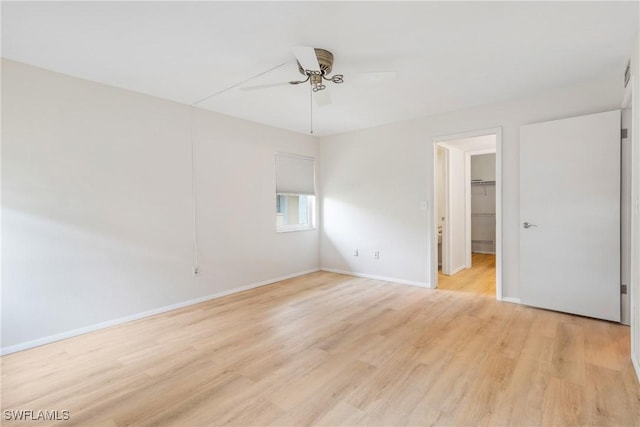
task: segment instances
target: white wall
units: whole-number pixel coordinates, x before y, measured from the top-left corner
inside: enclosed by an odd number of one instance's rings
[[[465,207],[466,203],[465,156],[465,152],[449,146],[447,147],[448,155],[448,197],[449,205],[448,216],[445,220],[446,233],[449,240],[448,250],[449,256],[449,274],[454,274],[465,268],[467,259],[466,254],[467,247],[466,234],[466,216]]]
[[[201,277],[192,277],[192,225],[189,126],[189,107],[4,60],[2,64],[2,266],[2,349],[77,329],[319,267],[318,230],[275,234],[275,197],[274,152],[281,151],[316,157],[318,144],[314,138],[196,109],[198,211]]]
[[[504,297],[517,298],[519,269],[518,205],[519,201],[518,134],[520,125],[620,108],[622,93],[619,70],[612,70],[612,77],[524,99],[421,118],[365,130],[321,138],[320,147],[320,179],[324,200],[322,208],[325,226],[321,236],[321,265],[326,268],[383,276],[421,283],[428,283],[431,270],[429,244],[431,238],[430,217],[433,206],[433,138],[499,127],[503,127],[503,283]],[[352,247],[379,249],[384,256],[379,261],[369,257],[352,257]],[[429,201],[429,212],[421,209],[421,201]]]

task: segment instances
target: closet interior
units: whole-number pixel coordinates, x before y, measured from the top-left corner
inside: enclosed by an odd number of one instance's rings
[[[471,155],[471,249],[473,253],[495,254],[496,248],[496,201],[495,154]]]

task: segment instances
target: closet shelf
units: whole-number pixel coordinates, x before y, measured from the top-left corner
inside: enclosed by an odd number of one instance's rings
[[[497,215],[494,213],[473,213],[470,215],[474,216],[481,217],[494,217]]]
[[[471,184],[478,185],[495,185],[496,181],[489,181],[477,180],[473,180],[472,179]]]

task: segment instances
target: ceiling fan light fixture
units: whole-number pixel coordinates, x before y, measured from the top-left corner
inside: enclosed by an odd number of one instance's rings
[[[317,92],[321,90],[323,90],[327,87],[323,84],[323,76],[321,75],[311,75],[310,78],[310,82],[312,87],[312,91]]]

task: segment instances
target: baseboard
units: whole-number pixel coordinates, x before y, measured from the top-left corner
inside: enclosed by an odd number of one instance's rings
[[[159,314],[233,294],[304,275],[319,271],[320,269],[316,268],[263,281],[201,297],[170,305],[103,322],[40,338],[2,348],[0,352],[2,356],[24,350],[92,332],[136,320]]]
[[[431,287],[429,283],[425,282],[414,281],[389,277],[367,274],[329,268],[321,267],[320,270],[335,273],[353,276],[373,279],[383,281],[396,283],[427,288]]]
[[[638,358],[632,350],[631,355],[632,364],[633,364],[639,383],[640,381],[640,362],[638,359]]]
[[[507,297],[503,297],[502,300],[504,302],[512,303],[516,304],[520,304],[521,302],[519,298]]]

